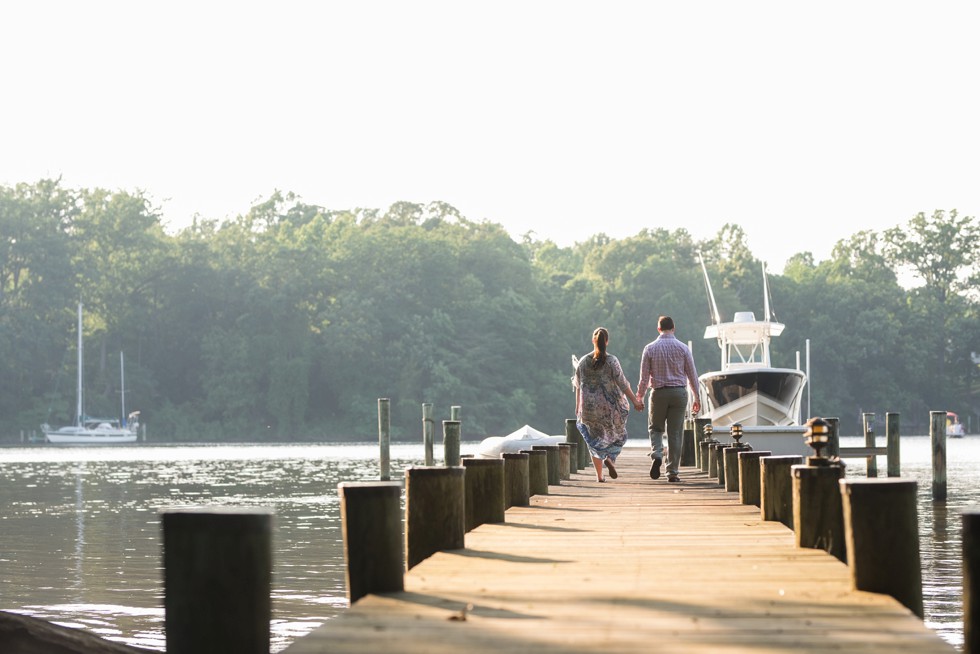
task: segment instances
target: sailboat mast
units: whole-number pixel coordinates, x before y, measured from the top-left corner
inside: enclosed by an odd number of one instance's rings
[[[83,422],[83,408],[84,404],[83,399],[83,349],[82,304],[80,301],[78,306],[77,327],[77,389],[76,426],[82,426]]]
[[[122,351],[120,351],[120,368],[121,390],[121,424],[125,427],[127,426],[126,421],[127,421],[125,407],[125,392],[124,369],[124,355]]]

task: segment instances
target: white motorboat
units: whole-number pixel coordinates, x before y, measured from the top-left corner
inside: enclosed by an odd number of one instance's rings
[[[114,418],[95,418],[86,416],[84,409],[83,378],[82,304],[79,302],[77,324],[77,369],[76,408],[74,424],[55,429],[44,423],[41,427],[47,442],[54,444],[89,444],[100,445],[136,442],[139,428],[139,411],[128,414],[126,423]],[[122,383],[124,388],[122,353],[120,356],[120,370]],[[123,391],[122,398],[122,415],[125,415],[125,396]]]
[[[958,414],[950,411],[947,412],[946,427],[946,436],[952,438],[962,438],[965,434],[964,424],[960,421]]]
[[[489,437],[483,440],[478,447],[477,456],[484,458],[498,458],[504,453],[515,453],[524,450],[529,450],[536,445],[553,445],[566,442],[566,436],[552,436],[526,425],[508,435]]]
[[[757,320],[752,312],[736,312],[731,322],[722,322],[715,301],[703,260],[702,267],[710,303],[713,323],[706,328],[704,338],[717,340],[721,353],[721,364],[719,370],[702,374],[699,378],[699,393],[705,417],[709,418],[716,432],[738,422],[745,427],[779,427],[800,425],[801,397],[808,378],[801,369],[775,368],[771,366],[770,351],[770,339],[783,333],[784,325],[771,319],[768,282],[764,265],[762,270],[765,314],[763,320]]]

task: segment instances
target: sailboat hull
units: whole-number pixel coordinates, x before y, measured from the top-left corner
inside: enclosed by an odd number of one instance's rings
[[[132,443],[137,441],[137,434],[131,430],[109,425],[104,427],[100,425],[93,428],[83,427],[65,427],[52,431],[44,431],[47,442],[54,444],[113,444]]]

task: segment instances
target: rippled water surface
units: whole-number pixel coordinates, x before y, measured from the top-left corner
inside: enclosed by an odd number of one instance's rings
[[[110,639],[159,651],[165,650],[160,509],[207,505],[261,506],[274,508],[273,623],[271,627],[274,651],[278,651],[347,606],[337,483],[378,478],[378,445],[295,445],[55,447],[0,448],[0,608],[83,628]],[[393,445],[391,449],[392,478],[399,477],[406,466],[421,464],[422,447]]]
[[[87,629],[108,639],[164,651],[160,509],[203,505],[261,506],[275,509],[272,639],[276,652],[346,607],[342,541],[337,483],[378,478],[378,444],[306,445],[272,445],[64,447],[2,448],[0,456],[0,608]],[[926,624],[952,643],[962,646],[960,511],[980,506],[980,436],[948,440],[948,501],[936,504],[931,499],[931,450],[928,437],[902,438],[902,474],[919,481],[919,512]],[[392,445],[392,478],[398,478],[407,466],[421,464],[422,446]],[[864,461],[849,461],[848,476],[864,476]],[[844,446],[861,445],[856,439],[841,439]],[[463,444],[462,453],[475,451],[476,444]],[[883,457],[878,466],[883,476],[885,468]]]

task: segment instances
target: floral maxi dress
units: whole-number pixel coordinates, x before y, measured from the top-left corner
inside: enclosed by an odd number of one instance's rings
[[[593,353],[580,358],[575,372],[574,383],[579,392],[576,410],[577,426],[593,456],[602,459],[608,458],[615,461],[627,439],[626,425],[629,412],[629,403],[625,391],[629,386],[618,359],[614,356],[607,354],[605,363],[598,368],[593,368]]]

